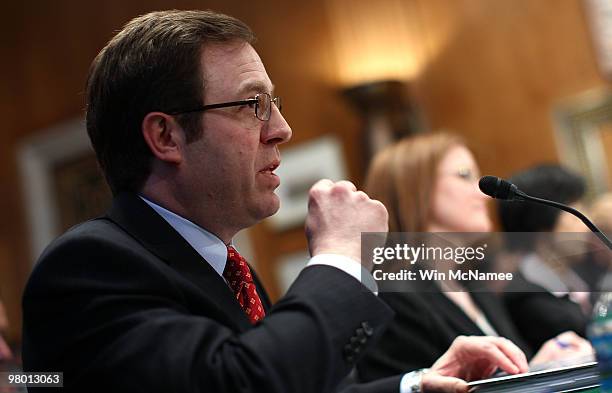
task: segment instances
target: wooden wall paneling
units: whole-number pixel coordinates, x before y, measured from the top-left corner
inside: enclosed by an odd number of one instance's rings
[[[21,326],[20,297],[23,284],[23,278],[26,273],[22,263],[24,255],[22,245],[26,236],[24,221],[21,215],[20,193],[15,161],[14,142],[22,127],[31,112],[27,105],[27,92],[24,86],[23,60],[21,54],[25,39],[24,25],[26,19],[25,12],[14,2],[10,2],[4,10],[7,16],[0,27],[3,60],[0,64],[0,118],[2,118],[2,135],[3,141],[0,145],[0,198],[2,202],[0,210],[0,219],[2,223],[0,230],[0,294],[5,305],[9,324],[8,340],[19,339]]]
[[[553,101],[603,83],[597,71],[580,1],[502,1],[434,0],[421,2],[426,36],[436,35],[438,29],[455,31],[444,50],[436,54],[417,83],[419,98],[433,128],[451,127],[466,135],[470,140],[475,141],[483,169],[488,172],[506,175],[515,170],[540,161],[557,161],[557,155],[550,116]]]

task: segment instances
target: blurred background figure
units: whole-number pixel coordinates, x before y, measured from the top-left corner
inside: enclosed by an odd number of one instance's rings
[[[574,269],[579,276],[583,279],[588,286],[591,293],[591,302],[593,305],[601,288],[610,288],[612,284],[608,275],[610,267],[610,250],[599,248],[600,242],[593,243],[594,250],[586,255],[586,258],[576,263]],[[591,205],[588,212],[589,217],[600,230],[609,237],[612,233],[612,193],[605,193],[598,197]]]
[[[3,362],[9,361],[13,359],[13,354],[9,346],[3,337],[3,335],[7,332],[9,325],[4,306],[0,300],[0,363],[5,363]]]
[[[20,350],[13,341],[10,346],[9,343],[6,339],[9,327],[9,321],[7,317],[4,305],[2,301],[0,301],[0,372],[22,372]],[[0,393],[27,393],[26,385],[20,385],[18,386],[14,384],[9,385],[7,378],[2,378],[0,381]],[[14,353],[10,347],[16,348]]]
[[[607,234],[612,233],[612,193],[605,193],[596,199],[593,203],[590,208],[590,217],[595,224],[599,227],[601,231]]]
[[[569,344],[562,349],[554,339],[541,346],[531,347],[525,342],[497,296],[490,292],[470,292],[458,282],[406,281],[402,292],[386,292],[378,295],[396,311],[395,320],[376,347],[358,365],[359,375],[365,380],[372,380],[395,373],[400,370],[428,367],[445,351],[458,335],[489,335],[507,337],[530,355],[540,349],[532,359],[531,364],[544,363],[566,357],[580,356],[591,352],[590,345],[571,331],[558,338]],[[365,190],[371,197],[379,200],[388,208],[390,232],[488,232],[492,226],[486,206],[487,197],[479,191],[477,183],[480,176],[479,166],[461,136],[439,131],[407,138],[385,149],[374,158],[366,179]]]
[[[514,322],[532,348],[540,346],[553,335],[569,330],[573,331],[585,338],[591,307],[588,284],[571,268],[573,263],[586,255],[585,242],[580,242],[576,234],[587,230],[583,223],[574,216],[555,208],[529,203],[498,201],[498,210],[501,228],[506,234],[507,251],[519,258],[518,271],[503,295],[505,303]],[[515,174],[508,180],[529,195],[559,202],[584,211],[582,200],[585,193],[585,182],[581,176],[559,165],[547,164],[533,167]]]

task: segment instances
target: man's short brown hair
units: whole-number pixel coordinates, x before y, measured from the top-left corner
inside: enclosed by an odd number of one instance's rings
[[[125,25],[100,52],[92,63],[87,83],[87,130],[99,163],[114,194],[124,191],[139,192],[151,171],[152,155],[142,136],[142,122],[146,114],[154,111],[171,112],[176,109],[203,105],[203,91],[205,83],[202,79],[200,60],[203,45],[209,42],[220,42],[243,41],[252,44],[255,39],[254,34],[246,24],[232,17],[209,11],[182,11],[175,10],[150,13],[136,18]],[[201,132],[201,113],[178,115],[177,120],[184,130],[188,142],[199,139]]]

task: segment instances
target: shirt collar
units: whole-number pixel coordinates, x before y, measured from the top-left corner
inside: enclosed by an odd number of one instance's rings
[[[542,261],[538,255],[534,253],[529,253],[524,259],[519,267],[520,271],[527,280],[540,286],[556,296],[561,297],[567,295],[569,291],[568,287],[554,270]]]
[[[190,221],[150,201],[139,194],[139,197],[172,226],[213,268],[222,277],[227,260],[227,246],[216,236]]]

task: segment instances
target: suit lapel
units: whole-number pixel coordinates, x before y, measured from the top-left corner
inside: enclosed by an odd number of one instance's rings
[[[121,194],[114,198],[112,207],[106,216],[139,241],[142,245],[161,259],[201,290],[204,296],[209,297],[223,315],[225,314],[235,327],[245,331],[252,326],[230,289],[222,278],[191,246],[191,245],[160,216],[137,195],[127,194]],[[264,290],[260,286],[259,290]]]
[[[266,314],[268,313],[271,307],[271,302],[266,291],[258,277],[255,271],[250,264],[249,264],[254,280],[256,287],[258,295],[259,295]]]

